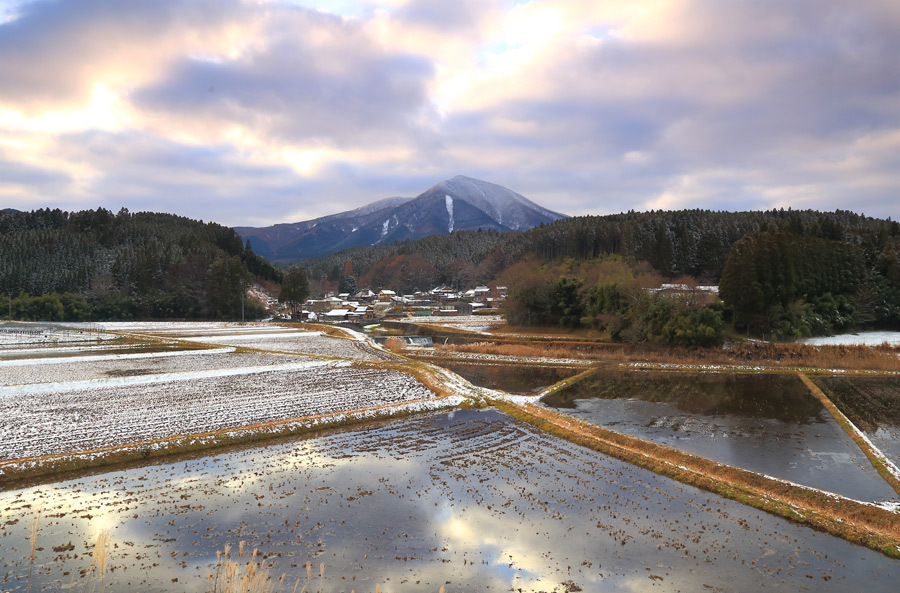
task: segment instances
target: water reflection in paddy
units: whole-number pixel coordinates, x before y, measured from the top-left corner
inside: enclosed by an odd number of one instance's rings
[[[585,370],[566,367],[556,367],[532,365],[522,365],[452,362],[438,361],[437,364],[460,375],[473,384],[482,387],[501,390],[510,393],[522,394],[535,393],[560,381],[579,373]]]
[[[550,405],[575,408],[567,411],[583,420],[725,463],[862,500],[875,501],[894,500],[898,495],[878,475],[862,452],[798,378],[792,375],[603,371],[545,400]]]
[[[88,545],[98,531],[108,529],[112,545],[105,585],[108,591],[204,591],[206,570],[215,563],[215,551],[241,540],[271,557],[273,573],[305,578],[304,563],[325,564],[324,591],[408,591],[554,591],[572,582],[586,590],[755,590],[760,588],[893,591],[900,576],[900,563],[868,550],[677,483],[536,431],[494,411],[463,411],[361,429],[232,450],[0,493],[2,553],[0,590],[26,590],[31,514],[41,508],[32,590],[59,590],[73,580],[81,590],[80,570],[89,569]]]

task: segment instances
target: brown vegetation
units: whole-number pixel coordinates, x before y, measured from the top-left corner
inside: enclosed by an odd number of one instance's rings
[[[768,366],[794,368],[869,370],[900,372],[900,347],[885,345],[872,347],[860,345],[816,346],[789,343],[739,342],[726,349],[714,348],[692,350],[662,347],[646,344],[632,344],[558,341],[550,342],[507,342],[499,341],[457,345],[435,345],[435,352],[462,352],[514,356],[566,358],[612,361],[639,361],[680,364],[764,365]]]
[[[216,551],[217,562],[215,574],[207,573],[208,593],[275,593],[281,591],[285,575],[281,576],[277,581],[270,577],[265,558],[257,559],[259,551],[255,548],[249,558],[244,560],[244,544],[242,540],[239,545],[238,557],[234,560],[230,558],[230,546],[226,545],[223,552]],[[298,578],[292,591],[296,593],[300,583]],[[307,562],[307,573],[310,574],[310,566]]]
[[[385,344],[384,343],[385,348],[393,352],[400,352],[405,348],[406,344],[405,340],[402,337],[392,336],[386,339]]]

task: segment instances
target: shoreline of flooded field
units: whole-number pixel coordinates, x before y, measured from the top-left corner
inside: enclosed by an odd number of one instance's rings
[[[741,468],[865,501],[896,501],[898,493],[878,475],[864,454],[821,404],[796,377],[788,375],[643,372],[631,373],[610,371],[599,373],[544,399],[551,406],[566,408],[566,412],[576,418],[629,435]]]
[[[560,590],[568,581],[587,590],[657,586],[661,591],[809,586],[825,591],[861,587],[871,591],[892,591],[900,572],[900,561],[668,479],[551,436],[494,411],[460,411],[301,438],[286,439],[258,447],[248,446],[0,492],[5,521],[0,530],[5,550],[0,588],[24,592],[28,572],[29,524],[41,512],[31,590],[56,589],[73,579],[81,587],[96,534],[106,530],[110,540],[108,589],[170,590],[175,581],[181,591],[205,591],[205,571],[214,567],[216,551],[242,541],[269,558],[272,574],[305,579],[305,563],[325,564],[324,590],[399,591],[495,589]]]

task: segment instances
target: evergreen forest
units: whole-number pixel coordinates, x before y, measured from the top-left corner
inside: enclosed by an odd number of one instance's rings
[[[463,231],[386,245],[354,248],[301,263],[310,283],[288,293],[363,288],[386,288],[404,294],[444,285],[462,289],[488,283],[509,287],[505,311],[512,325],[547,325],[598,330],[615,340],[695,347],[721,344],[726,327],[752,335],[789,338],[868,328],[900,329],[900,223],[845,211],[775,210],[760,212],[723,212],[684,210],[573,217],[523,232]],[[182,318],[235,319],[262,316],[262,307],[242,298],[251,282],[267,283],[276,292],[284,274],[256,253],[231,228],[168,214],[113,212],[101,208],[78,212],[43,209],[30,212],[0,211],[0,293],[8,295],[12,316],[19,319],[81,319]],[[653,290],[667,281],[683,288],[669,293]],[[701,285],[719,285],[718,297],[701,289]]]
[[[390,288],[404,293],[444,284],[461,288],[488,283],[508,285],[510,296],[505,309],[510,322],[519,325],[554,325],[601,328],[614,339],[637,341],[654,340],[687,347],[720,343],[726,323],[746,333],[782,338],[802,337],[863,328],[900,329],[900,223],[845,211],[779,210],[753,212],[717,212],[702,210],[631,212],[615,215],[574,217],[518,233],[466,231],[384,246],[361,247],[303,262],[312,281],[322,287],[339,282],[348,263],[357,274],[359,287]],[[660,295],[647,289],[673,279],[684,285],[721,285],[720,299],[699,298],[695,288],[678,295]]]
[[[141,318],[176,319],[195,318],[218,319],[241,319],[242,308],[247,319],[263,316],[265,308],[244,298],[247,287],[255,280],[279,283],[282,273],[245,246],[232,228],[173,215],[147,212],[131,213],[124,209],[115,214],[103,208],[78,212],[44,209],[28,212],[0,211],[0,292],[7,296],[12,318],[30,320],[111,320]]]

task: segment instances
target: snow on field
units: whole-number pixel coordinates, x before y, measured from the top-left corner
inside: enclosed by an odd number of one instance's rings
[[[319,331],[304,331],[263,322],[244,323],[226,322],[110,322],[97,324],[107,331],[154,336],[204,343],[319,356],[367,360],[393,360],[397,358],[381,350],[372,349],[356,332],[347,331],[349,339],[332,338]]]
[[[55,382],[59,383],[88,380],[98,380],[120,377],[246,367],[258,367],[281,364],[296,359],[286,355],[256,352],[235,352],[233,347],[208,350],[193,350],[128,354],[116,354],[90,355],[78,357],[42,358],[11,360],[0,360],[0,384],[5,386]]]
[[[399,371],[351,367],[348,362],[311,360],[278,366],[275,370],[252,367],[118,378],[101,381],[82,381],[0,388],[0,460],[6,460],[78,451],[179,435],[199,433],[314,415],[333,413],[387,404],[435,398],[433,393],[413,377]]]
[[[536,357],[509,355],[474,353],[448,350],[430,350],[422,349],[415,352],[415,358],[424,360],[448,358],[452,360],[468,361],[514,363],[533,365],[544,365],[574,367],[579,366],[591,366],[595,361],[588,359]]]
[[[137,321],[133,322],[106,322],[92,323],[91,325],[110,332],[152,334],[162,333],[171,334],[231,330],[245,332],[253,331],[264,328],[272,330],[271,324],[267,324],[255,322],[246,323],[230,322],[210,322],[202,321],[196,322],[184,321],[167,322],[149,321]],[[71,327],[81,327],[79,323],[71,323]]]
[[[391,354],[373,348],[363,341],[348,339],[333,338],[318,332],[294,332],[275,335],[269,334],[222,336],[212,336],[197,338],[186,338],[187,340],[210,344],[235,346],[319,356],[369,360],[389,360],[396,359]]]
[[[0,349],[32,347],[39,346],[51,346],[57,344],[95,343],[102,340],[116,339],[114,335],[78,330],[56,329],[42,329],[37,328],[26,330],[12,330],[6,329],[0,330]]]
[[[486,333],[495,328],[505,324],[503,316],[480,316],[472,315],[470,316],[428,317],[418,317],[414,320],[416,324],[444,326],[457,329],[481,333]]]
[[[900,332],[882,331],[876,331],[872,332],[863,332],[856,334],[843,334],[825,337],[808,338],[800,341],[802,343],[812,345],[862,345],[877,346],[885,343],[895,346],[900,345]]]

